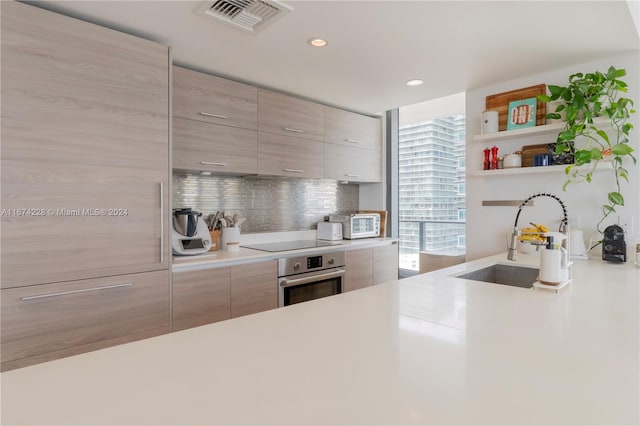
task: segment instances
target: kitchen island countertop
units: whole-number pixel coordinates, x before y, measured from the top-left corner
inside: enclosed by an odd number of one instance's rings
[[[85,425],[305,424],[564,424],[640,424],[640,271],[631,264],[613,265],[597,260],[575,262],[573,282],[558,293],[458,279],[454,276],[497,263],[508,263],[505,255],[496,255],[434,272],[334,296],[2,373],[2,424]],[[538,258],[520,254],[520,265],[537,265]]]

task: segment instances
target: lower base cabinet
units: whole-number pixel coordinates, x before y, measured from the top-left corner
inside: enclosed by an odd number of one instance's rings
[[[398,251],[398,245],[395,241],[394,243],[387,245],[375,247],[373,250],[373,284],[380,284],[384,282],[396,280],[398,279],[399,256]]]
[[[344,292],[355,290],[377,284],[398,279],[398,246],[396,242],[389,244],[372,248],[352,250],[346,252],[346,266],[347,272],[345,278]]]
[[[367,248],[365,249],[350,250],[346,252],[346,271],[343,292],[352,291],[373,285],[373,248]]]
[[[273,260],[223,268],[218,268],[195,271],[173,272],[173,301],[172,330],[177,331],[277,308],[277,262]]]
[[[5,289],[1,291],[2,301],[1,318],[2,322],[1,353],[3,371],[26,366],[169,332],[169,271],[152,272]]]

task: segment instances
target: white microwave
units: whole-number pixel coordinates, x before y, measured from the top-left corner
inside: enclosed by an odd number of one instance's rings
[[[329,222],[338,222],[342,224],[342,230],[343,238],[348,239],[368,238],[373,237],[379,237],[380,231],[380,214],[376,213],[358,213],[360,214],[337,215],[329,215]]]

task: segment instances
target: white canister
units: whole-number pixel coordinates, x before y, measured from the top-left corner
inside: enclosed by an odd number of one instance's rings
[[[240,231],[240,227],[222,227],[221,239],[220,248],[224,250],[234,249],[235,247],[239,248]]]
[[[503,168],[517,168],[521,167],[522,162],[521,155],[517,154],[508,154],[504,156],[503,161]]]
[[[481,132],[482,134],[498,132],[499,128],[499,120],[498,111],[489,110],[481,113]]]

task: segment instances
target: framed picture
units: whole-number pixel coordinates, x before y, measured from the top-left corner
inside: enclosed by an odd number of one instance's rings
[[[528,98],[516,101],[511,101],[509,105],[507,121],[507,130],[513,130],[523,128],[532,127],[536,125],[536,114],[537,98]]]

